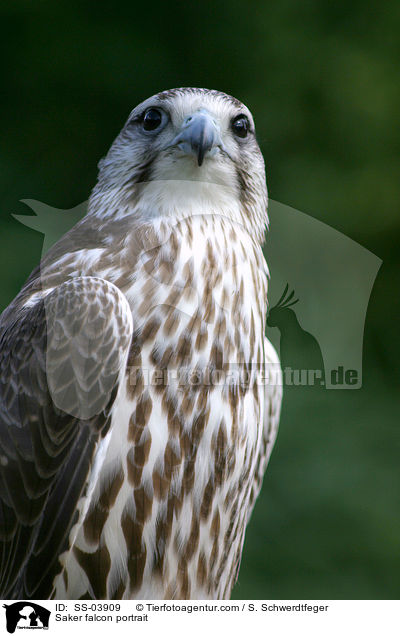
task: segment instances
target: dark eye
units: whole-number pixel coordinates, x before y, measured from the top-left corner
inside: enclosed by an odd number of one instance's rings
[[[143,129],[146,131],[152,131],[157,129],[161,125],[162,121],[162,113],[158,110],[153,108],[149,108],[145,113],[143,119]]]
[[[235,135],[241,138],[245,138],[250,130],[250,123],[246,115],[239,115],[232,120],[231,126],[233,131]]]

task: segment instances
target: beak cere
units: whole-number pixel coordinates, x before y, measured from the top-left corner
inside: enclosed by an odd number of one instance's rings
[[[186,118],[181,131],[175,139],[174,144],[178,145],[182,150],[188,154],[194,154],[197,159],[198,166],[202,165],[205,154],[211,150],[214,146],[221,145],[220,136],[218,128],[210,114],[207,111],[201,110]]]

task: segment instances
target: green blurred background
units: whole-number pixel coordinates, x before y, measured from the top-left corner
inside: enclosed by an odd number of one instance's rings
[[[96,166],[134,105],[157,91],[177,86],[203,86],[229,92],[248,104],[255,116],[260,144],[266,160],[270,197],[295,207],[342,231],[384,260],[370,299],[365,330],[363,389],[355,391],[286,390],[279,437],[247,535],[239,580],[234,598],[397,598],[399,593],[400,519],[398,359],[400,355],[397,314],[399,307],[398,280],[399,263],[400,137],[398,122],[400,110],[400,5],[395,0],[377,1],[280,0],[273,3],[228,1],[195,3],[173,2],[103,2],[3,0],[0,6],[2,79],[0,154],[0,310],[9,303],[40,258],[43,237],[12,219],[10,213],[30,213],[21,198],[37,199],[57,208],[72,208],[87,198],[96,177]]]

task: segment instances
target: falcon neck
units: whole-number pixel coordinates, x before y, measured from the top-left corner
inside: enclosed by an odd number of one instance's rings
[[[266,197],[258,202],[254,200],[242,200],[238,194],[236,188],[216,183],[187,180],[170,180],[156,180],[143,183],[137,183],[130,187],[129,194],[121,188],[105,188],[99,183],[95,188],[90,199],[88,213],[104,220],[115,220],[126,219],[131,215],[138,223],[146,223],[163,219],[170,219],[175,223],[191,217],[209,215],[225,217],[245,228],[260,244],[264,242],[266,226],[268,222]]]

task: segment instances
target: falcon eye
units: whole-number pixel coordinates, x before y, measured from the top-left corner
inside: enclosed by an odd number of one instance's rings
[[[246,137],[250,129],[250,123],[248,118],[244,115],[239,115],[232,120],[231,126],[234,133],[237,137],[244,138]]]
[[[152,131],[157,129],[161,125],[162,121],[162,113],[158,110],[154,108],[150,108],[144,113],[143,122],[143,129],[146,131]]]

